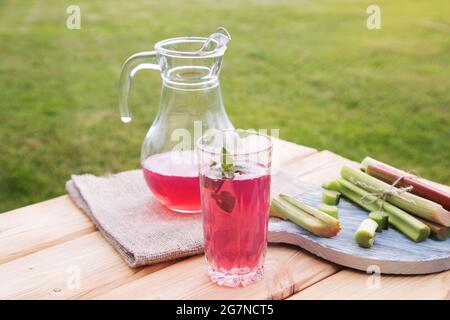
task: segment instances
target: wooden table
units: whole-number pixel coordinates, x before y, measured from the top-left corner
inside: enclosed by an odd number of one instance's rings
[[[269,245],[265,263],[265,277],[261,282],[248,287],[237,289],[219,287],[210,282],[206,273],[206,264],[202,255],[136,269],[129,269],[111,246],[105,241],[89,219],[74,205],[68,196],[64,195],[53,199],[8,212],[0,215],[0,299],[291,299],[450,299],[450,271],[424,276],[381,276],[380,288],[375,289],[367,285],[371,275],[349,269],[327,262],[296,247],[280,245]],[[337,177],[342,165],[351,161],[328,151],[321,151],[284,141],[277,141],[281,167],[297,177],[306,184],[320,184],[326,179]]]

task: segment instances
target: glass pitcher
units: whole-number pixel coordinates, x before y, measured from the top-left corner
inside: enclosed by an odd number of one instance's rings
[[[155,44],[154,51],[137,53],[128,58],[123,66],[120,81],[119,107],[122,121],[126,123],[131,122],[128,100],[132,80],[137,71],[144,69],[159,70],[162,80],[162,89],[159,110],[143,141],[141,152],[141,165],[146,182],[153,194],[160,202],[173,211],[185,213],[200,212],[200,198],[198,162],[194,149],[196,140],[208,129],[234,129],[224,109],[219,81],[219,75],[226,46],[215,43],[215,39],[207,37],[185,37],[166,39]],[[156,64],[151,61],[156,59]]]

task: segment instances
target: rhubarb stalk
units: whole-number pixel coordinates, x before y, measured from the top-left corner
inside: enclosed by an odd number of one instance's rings
[[[383,229],[387,229],[388,225],[388,216],[385,212],[381,211],[374,211],[369,214],[369,218],[376,222],[378,226],[376,231],[378,232],[382,232]]]
[[[386,201],[410,213],[430,221],[449,227],[450,225],[450,213],[438,204],[409,193],[405,191],[403,192],[396,188],[361,171],[345,165],[341,170],[341,176],[356,185],[372,193],[377,193],[379,194],[386,193]]]
[[[362,161],[361,165],[365,172],[372,176],[377,178],[387,183],[391,184],[397,180],[400,179],[398,186],[405,187],[413,187],[410,192],[416,195],[442,205],[445,209],[450,210],[450,193],[444,191],[437,188],[429,183],[386,164],[366,156],[366,158]]]
[[[325,189],[324,188],[322,198],[322,202],[328,205],[337,205],[339,201],[340,195],[341,194],[337,191]]]
[[[340,192],[346,197],[369,211],[376,211],[382,209],[389,216],[388,220],[390,225],[391,225],[414,241],[419,242],[426,240],[430,233],[430,228],[425,224],[406,212],[385,201],[379,199],[375,196],[345,179],[339,178],[338,180],[340,184]]]
[[[273,198],[271,203],[272,215],[274,210],[276,212],[276,216],[282,215],[281,216],[293,222],[299,226],[320,237],[334,237],[340,230],[340,224],[338,220],[316,209],[309,206],[294,198],[284,194],[280,194],[279,196]]]
[[[339,191],[339,185],[337,181],[338,180],[331,180],[324,182],[322,185],[323,188],[326,189],[330,190]]]
[[[319,203],[318,209],[323,212],[326,213],[335,218],[338,219],[338,207],[329,205],[322,203],[320,205]]]
[[[418,219],[421,221],[429,227],[431,231],[431,235],[430,236],[435,239],[443,241],[448,239],[450,236],[450,228],[431,222],[422,219]]]
[[[372,247],[375,237],[375,233],[378,226],[376,222],[371,219],[365,219],[360,225],[355,234],[354,235],[355,240],[358,245],[365,248],[369,248]]]

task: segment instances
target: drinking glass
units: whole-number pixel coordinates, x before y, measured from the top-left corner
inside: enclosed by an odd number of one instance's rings
[[[220,285],[233,287],[249,285],[261,279],[263,275],[264,261],[267,245],[268,224],[270,197],[272,139],[266,135],[254,131],[238,130],[210,130],[196,142],[199,162],[200,192],[206,258],[210,277],[212,281]]]

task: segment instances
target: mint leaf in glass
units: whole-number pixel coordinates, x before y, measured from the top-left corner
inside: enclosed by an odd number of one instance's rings
[[[232,179],[234,176],[234,166],[231,157],[228,156],[228,152],[226,148],[224,147],[223,146],[221,156],[222,160],[221,164],[222,176],[225,178]]]
[[[222,191],[219,193],[214,193],[212,196],[218,206],[223,210],[228,213],[232,212],[235,206],[236,200],[235,198],[230,192],[226,191]]]

